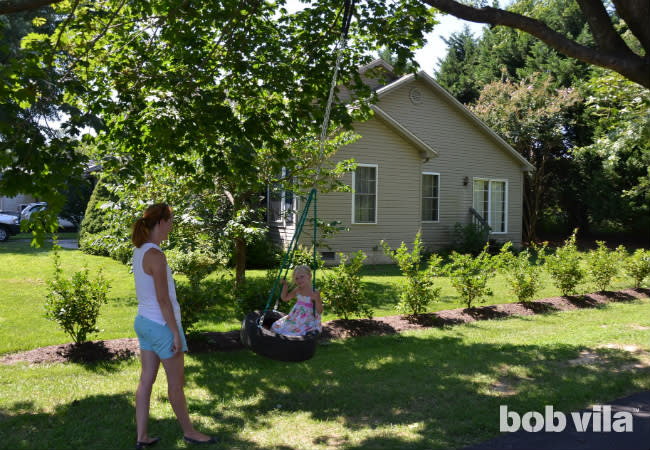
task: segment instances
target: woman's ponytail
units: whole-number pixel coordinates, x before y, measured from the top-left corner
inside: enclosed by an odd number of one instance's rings
[[[168,220],[171,218],[172,214],[170,206],[164,203],[150,205],[145,211],[142,217],[135,222],[133,226],[133,230],[131,239],[134,246],[139,248],[143,244],[146,242],[152,229],[162,220]]]

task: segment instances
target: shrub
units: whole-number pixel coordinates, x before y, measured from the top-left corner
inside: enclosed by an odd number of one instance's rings
[[[320,269],[324,267],[324,263],[321,256],[319,252],[316,252],[316,267],[314,267],[314,258],[313,247],[308,248],[300,244],[296,249],[292,258],[290,267],[293,268],[297,267],[299,265],[306,265],[312,269],[313,272],[316,269]]]
[[[217,258],[207,247],[195,250],[186,250],[172,249],[165,252],[171,270],[175,273],[180,273],[187,276],[191,285],[196,286],[206,277],[216,269],[218,264]]]
[[[234,280],[233,283],[233,291],[236,302],[237,311],[241,318],[252,311],[259,310],[263,310],[268,302],[269,296],[276,282],[277,274],[275,270],[267,270],[264,278],[247,278],[244,284],[234,289]],[[281,287],[278,282],[272,301],[268,308],[273,308],[275,303],[279,296]],[[288,304],[279,299],[277,309],[284,312],[288,311]]]
[[[507,242],[501,249],[498,259],[498,266],[508,281],[514,294],[515,294],[520,302],[528,302],[532,300],[541,286],[540,272],[539,267],[535,264],[531,263],[532,253],[527,249],[516,255],[511,252],[512,242]],[[546,248],[546,242],[541,248],[534,245],[533,249],[537,254],[538,262],[544,259]]]
[[[570,237],[565,242],[563,246],[556,249],[554,254],[548,256],[545,260],[545,266],[552,278],[556,287],[560,289],[562,295],[566,296],[574,294],[579,283],[584,279],[585,273],[581,266],[581,256],[576,247],[576,240],[577,228]]]
[[[402,313],[418,314],[425,311],[428,304],[439,299],[441,288],[433,286],[440,266],[441,258],[434,254],[429,258],[426,269],[421,271],[422,247],[419,230],[415,238],[412,250],[410,254],[406,245],[403,241],[397,250],[392,250],[385,241],[381,241],[382,248],[387,256],[397,263],[406,279],[402,282],[402,290],[397,308]]]
[[[485,244],[483,250],[475,257],[469,254],[461,254],[455,251],[450,255],[451,260],[449,264],[445,267],[445,271],[449,276],[452,285],[460,295],[462,300],[466,303],[467,308],[472,308],[474,301],[484,301],[484,297],[493,294],[492,290],[486,286],[489,280],[495,275],[497,268],[497,260],[488,253],[489,244]]]
[[[624,247],[619,246],[616,251],[611,251],[606,245],[604,241],[597,241],[597,249],[590,251],[587,255],[587,270],[598,291],[606,291],[612,280],[618,272],[620,263],[623,259]]]
[[[489,233],[489,229],[477,224],[471,223],[465,226],[458,222],[454,225],[453,236],[453,248],[459,253],[464,254],[469,253],[475,255],[480,253],[488,241]]]
[[[643,282],[650,274],[650,250],[638,249],[635,252],[624,259],[624,272],[634,279],[634,288],[640,288]]]
[[[340,257],[341,263],[330,271],[328,275],[321,281],[321,288],[323,300],[332,311],[337,316],[347,319],[352,315],[359,317],[371,318],[373,313],[372,309],[367,303],[367,297],[363,289],[359,272],[367,255],[363,251],[359,250],[350,258],[340,252]]]
[[[181,311],[181,321],[184,331],[189,332],[198,320],[201,313],[207,309],[214,301],[216,294],[212,288],[200,282],[217,268],[217,258],[210,250],[203,248],[196,250],[184,250],[172,249],[165,252],[170,268],[174,273],[180,273],[188,277],[189,284],[178,283],[176,287],[176,293]]]
[[[104,279],[101,269],[95,279],[90,278],[87,266],[81,271],[75,272],[70,279],[63,278],[58,247],[55,241],[54,252],[54,258],[55,274],[54,279],[48,282],[48,292],[45,307],[45,315],[47,319],[57,322],[61,329],[69,335],[77,345],[86,342],[88,335],[99,331],[96,326],[97,319],[99,314],[100,306],[107,302],[107,293],[110,287],[109,282]]]
[[[268,269],[277,267],[281,264],[283,253],[282,248],[275,244],[266,233],[252,238],[252,241],[247,244],[246,255],[246,265],[247,269]]]
[[[104,256],[111,256],[111,247],[105,244],[104,236],[108,234],[109,229],[106,225],[109,211],[105,208],[101,208],[103,204],[116,201],[117,197],[108,190],[104,181],[100,179],[95,186],[86,207],[85,213],[80,226],[79,239],[79,245],[81,250],[86,253]]]
[[[108,256],[124,264],[130,263],[133,255],[133,246],[130,240],[130,235],[126,232],[118,236],[111,230],[104,230],[95,234],[85,233],[79,240],[79,247],[85,253],[93,255]]]

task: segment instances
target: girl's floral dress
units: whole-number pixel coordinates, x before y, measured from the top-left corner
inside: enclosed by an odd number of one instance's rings
[[[278,320],[272,325],[271,329],[276,333],[289,336],[303,336],[310,332],[316,332],[320,333],[322,331],[321,316],[315,309],[309,296],[304,296],[298,293],[296,303],[289,314]]]

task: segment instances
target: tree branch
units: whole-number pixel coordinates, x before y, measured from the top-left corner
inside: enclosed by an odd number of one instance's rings
[[[487,23],[494,26],[500,25],[518,29],[532,35],[563,54],[594,65],[614,70],[629,79],[650,89],[650,59],[646,50],[646,55],[641,56],[633,52],[623,43],[625,51],[621,52],[619,46],[615,52],[587,47],[572,40],[553,30],[540,21],[532,18],[500,9],[488,7],[476,8],[462,4],[454,0],[422,0],[423,2],[440,10],[465,20],[480,23]],[[609,16],[607,23],[597,20],[598,25],[609,28],[616,34]],[[593,8],[596,0],[580,0],[579,4]],[[597,33],[601,36],[607,32],[598,29]],[[583,10],[585,14],[589,19],[589,11]]]
[[[61,0],[2,0],[0,3],[0,15],[8,14],[36,9],[56,3],[63,1]]]
[[[609,53],[614,53],[618,52],[625,53],[633,53],[614,28],[610,17],[603,4],[600,0],[576,0],[580,8],[584,13],[597,46],[603,51]]]
[[[618,15],[623,19],[630,29],[633,34],[638,38],[646,52],[646,56],[650,51],[650,2],[634,0],[612,0],[616,8]]]

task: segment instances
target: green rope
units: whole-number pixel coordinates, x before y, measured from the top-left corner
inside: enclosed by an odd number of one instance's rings
[[[284,277],[286,277],[298,245],[298,240],[302,232],[309,210],[310,205],[313,199],[315,199],[316,193],[316,188],[312,189],[305,205],[305,207],[300,217],[296,226],[296,230],[293,236],[288,249],[283,259],[279,273],[275,280],[262,315],[260,321],[262,324],[264,315],[266,314],[278,288],[279,282],[283,275],[282,274],[284,269]],[[276,303],[275,309],[277,309],[277,301]]]
[[[314,211],[313,218],[313,265],[312,290],[316,290],[316,275],[318,265],[317,260],[317,225],[318,227],[317,218],[317,193],[316,188],[312,189],[313,195],[314,204],[313,211]]]

